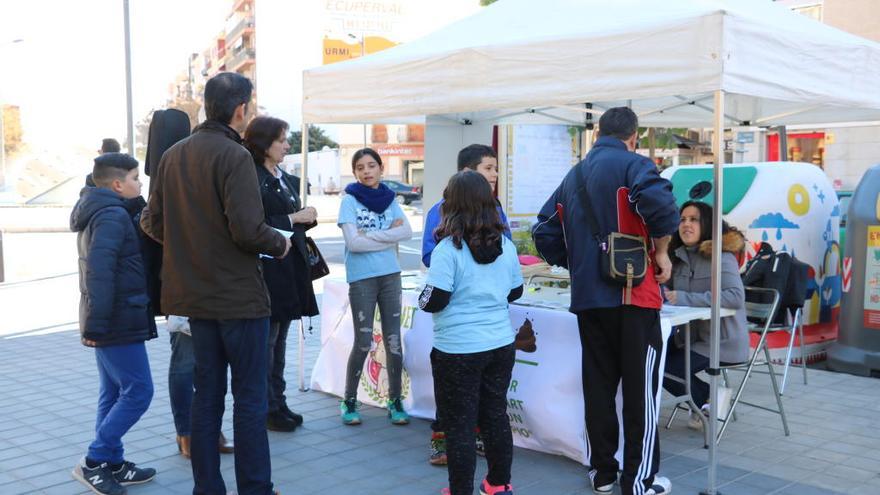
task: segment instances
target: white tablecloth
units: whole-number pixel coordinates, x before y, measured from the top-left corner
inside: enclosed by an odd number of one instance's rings
[[[518,329],[527,318],[532,321],[537,341],[537,351],[533,353],[518,352],[508,396],[508,412],[513,430],[515,446],[562,455],[585,464],[588,458],[585,432],[581,374],[581,352],[576,316],[563,309],[560,300],[545,292],[542,296],[546,301],[525,300],[541,306],[510,305],[511,324]],[[417,309],[417,284],[404,277],[402,332],[405,371],[403,383],[404,405],[413,416],[434,419],[433,384],[429,355],[431,349],[433,328],[431,315]],[[322,308],[321,350],[311,377],[311,388],[338,396],[344,394],[346,365],[353,340],[353,329],[346,282],[330,279],[325,281]],[[357,398],[367,404],[383,407],[387,396],[387,379],[380,325],[376,320],[374,327],[374,345],[367,359]],[[676,310],[662,312],[661,323],[664,343],[668,340]],[[661,368],[665,360],[665,344],[661,356]],[[660,404],[660,390],[655,403]]]

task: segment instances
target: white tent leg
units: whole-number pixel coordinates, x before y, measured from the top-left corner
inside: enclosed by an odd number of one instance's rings
[[[719,340],[720,336],[721,250],[723,197],[724,132],[725,117],[724,112],[725,94],[723,90],[717,90],[714,96],[714,134],[713,151],[715,156],[713,169],[714,175],[713,240],[714,238],[711,260],[711,293],[712,297],[710,337],[710,362],[709,366],[710,390],[709,448],[708,484],[705,495],[716,495],[717,473],[717,462],[716,451],[717,443],[718,411]]]
[[[301,205],[304,209],[307,204],[308,178],[308,157],[309,129],[308,124],[304,121],[301,128],[301,144],[302,162],[300,182],[300,191]]]
[[[298,328],[298,367],[299,389],[302,392],[310,391],[305,382],[304,357],[305,336],[304,333],[304,322],[300,317]]]
[[[301,129],[301,142],[302,162],[300,182],[300,189],[301,207],[306,208],[308,196],[308,158],[309,128],[307,123],[303,121]],[[298,340],[298,362],[299,390],[304,392],[309,390],[305,383],[304,360],[304,349],[305,341],[303,321],[301,317],[299,321]]]

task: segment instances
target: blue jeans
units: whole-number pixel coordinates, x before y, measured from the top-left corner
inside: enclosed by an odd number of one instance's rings
[[[121,463],[124,459],[124,451],[121,438],[140,418],[148,408],[153,396],[153,386],[148,359],[144,343],[140,343],[95,348],[95,353],[100,383],[100,387],[96,423],[96,437],[89,447],[87,456],[90,460],[98,462]]]
[[[269,323],[267,317],[258,319],[214,320],[191,319],[190,323],[195,361],[194,385],[195,389],[192,406],[191,455],[195,495],[226,495],[227,491],[220,470],[220,455],[218,445],[227,388],[227,366],[231,368],[232,375],[231,382],[234,401],[233,420],[235,450],[234,454],[236,482],[239,495],[267,495],[272,494],[271,470],[268,440],[265,425],[267,413],[267,356]]]
[[[191,429],[191,409],[194,391],[193,384],[194,362],[192,337],[182,332],[174,332],[169,335],[172,350],[169,365],[168,378],[169,396],[171,408],[177,435],[184,436],[190,435]]]

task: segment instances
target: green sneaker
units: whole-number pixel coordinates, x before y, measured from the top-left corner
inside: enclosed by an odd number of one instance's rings
[[[341,417],[344,424],[349,425],[357,425],[361,424],[361,418],[359,412],[359,403],[354,399],[344,399],[340,405]]]
[[[400,397],[387,402],[388,415],[392,424],[399,425],[405,425],[409,423],[409,417],[402,405]]]

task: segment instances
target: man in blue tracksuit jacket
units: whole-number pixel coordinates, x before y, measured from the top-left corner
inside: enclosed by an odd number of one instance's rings
[[[618,424],[615,401],[618,385],[622,380],[624,448],[620,486],[623,495],[651,495],[668,494],[671,488],[668,478],[656,476],[659,466],[659,445],[657,427],[662,366],[660,360],[662,348],[659,311],[663,303],[659,285],[669,279],[672,270],[667,248],[671,234],[677,229],[679,217],[669,181],[661,177],[652,161],[634,152],[638,137],[638,119],[626,106],[605,111],[600,120],[599,138],[585,159],[571,170],[541,210],[533,234],[537,249],[548,263],[567,267],[571,273],[572,291],[571,311],[577,315],[582,349],[582,369],[589,451],[590,480],[595,493],[611,493],[619,467],[614,455],[618,447]],[[632,288],[631,299],[627,302],[624,288],[607,282],[600,274],[600,239],[612,232],[619,232],[646,238],[649,251],[649,266],[643,282]],[[594,233],[583,206],[578,174],[581,170],[586,182],[586,196],[595,214],[598,231]]]

